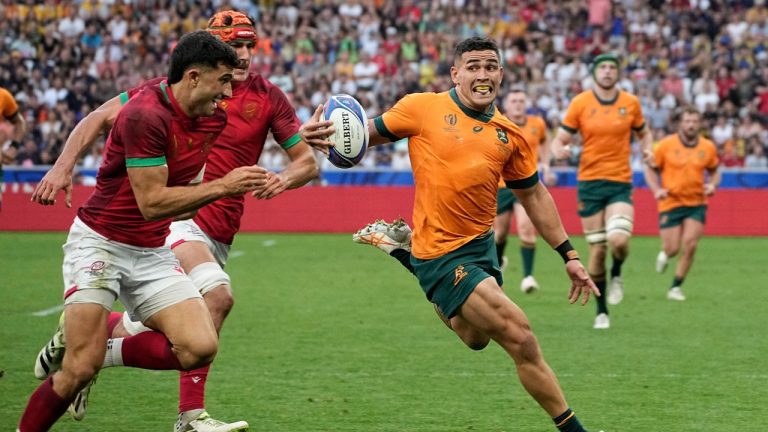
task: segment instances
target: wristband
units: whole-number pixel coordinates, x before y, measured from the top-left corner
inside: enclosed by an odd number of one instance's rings
[[[19,149],[20,145],[19,141],[13,140],[10,142],[10,146],[15,149]]]
[[[555,248],[555,249],[560,255],[563,259],[565,263],[572,260],[579,260],[579,255],[577,251],[573,247],[568,239],[567,239]]]

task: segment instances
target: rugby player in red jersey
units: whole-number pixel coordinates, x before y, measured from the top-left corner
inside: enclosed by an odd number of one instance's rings
[[[234,71],[232,96],[219,104],[227,113],[227,126],[215,143],[208,157],[204,181],[208,182],[221,177],[236,167],[255,165],[259,159],[269,131],[287,153],[291,162],[279,174],[269,173],[268,181],[252,194],[258,198],[269,199],[288,189],[300,187],[318,175],[318,168],[312,150],[300,137],[327,136],[323,130],[331,122],[319,122],[320,107],[299,134],[300,124],[293,108],[280,89],[258,74],[249,71],[252,50],[256,41],[253,20],[238,11],[217,12],[210,20],[207,31],[233,47],[237,53],[239,62]],[[171,225],[171,232],[166,241],[203,296],[217,331],[219,331],[234,303],[229,276],[223,271],[234,236],[238,232],[244,208],[244,196],[234,196],[221,199],[202,208],[192,219],[176,221]],[[111,123],[124,104],[142,92],[142,88],[164,79],[157,78],[112,99],[93,112],[77,125],[57,162],[38,185],[32,199],[40,204],[53,204],[58,191],[66,189],[66,204],[70,204],[72,171],[79,157]],[[236,431],[248,429],[248,424],[243,421],[227,423],[211,418],[205,410],[204,395],[209,366],[181,373],[180,386],[179,416],[175,427],[177,431]],[[109,317],[111,337],[119,338],[149,330],[139,322],[133,322],[128,315],[113,314]],[[55,369],[63,347],[57,346],[55,337],[38,355],[35,370],[38,378],[45,378],[48,369]],[[73,408],[76,418],[83,418],[88,392],[83,393]],[[330,144],[321,139],[312,141],[322,148]]]
[[[117,340],[110,340],[109,345],[122,353],[120,360],[123,365],[142,368],[190,370],[204,366],[212,361],[218,349],[218,340],[215,328],[197,287],[179,266],[172,252],[163,246],[173,217],[190,212],[221,197],[256,190],[268,182],[268,173],[261,167],[241,167],[214,181],[202,183],[206,159],[216,139],[226,126],[227,114],[216,104],[232,94],[231,81],[238,58],[232,49],[205,31],[197,31],[182,37],[171,55],[167,81],[145,88],[116,118],[105,148],[105,160],[98,172],[96,190],[78,212],[64,247],[64,331],[67,347],[60,365],[32,395],[18,426],[20,432],[48,430],[93,378],[109,356],[107,322],[113,303],[119,298],[130,316],[156,330]]]

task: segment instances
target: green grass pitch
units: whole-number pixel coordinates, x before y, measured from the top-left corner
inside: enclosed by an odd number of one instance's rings
[[[252,431],[287,432],[314,431],[396,432],[500,431],[543,432],[555,430],[549,418],[520,387],[512,361],[495,344],[481,352],[471,352],[440,323],[412,277],[397,262],[371,247],[351,244],[349,235],[242,234],[234,245],[228,268],[236,294],[236,305],[223,330],[220,353],[209,376],[207,406],[214,418],[249,421]],[[764,409],[768,400],[768,267],[765,260],[768,238],[704,238],[684,288],[688,301],[677,304],[664,298],[673,273],[658,275],[653,270],[658,238],[633,238],[631,256],[625,265],[625,302],[612,308],[612,329],[605,331],[591,330],[595,306],[567,305],[567,283],[559,257],[540,241],[534,271],[543,289],[527,297],[518,291],[520,265],[514,238],[506,251],[512,265],[506,270],[507,293],[526,311],[548,361],[558,375],[570,404],[590,431],[763,431]],[[61,248],[66,234],[0,233],[0,370],[0,430],[12,430],[37,383],[32,374],[33,359],[54,329],[59,314],[48,309],[61,304]],[[53,431],[170,431],[176,418],[177,373],[128,369],[104,370],[92,392],[88,417],[81,423],[64,416]],[[583,238],[576,238],[575,245],[585,254]]]

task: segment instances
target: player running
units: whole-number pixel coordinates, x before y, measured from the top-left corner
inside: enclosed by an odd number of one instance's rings
[[[64,248],[64,325],[67,347],[58,369],[33,393],[18,425],[18,432],[46,431],[54,424],[80,392],[86,389],[101,367],[116,359],[127,366],[161,370],[168,369],[187,370],[203,367],[211,362],[218,350],[218,339],[214,325],[198,290],[164,243],[173,217],[185,214],[224,196],[240,194],[257,189],[268,181],[268,172],[261,167],[238,167],[221,178],[202,184],[206,158],[214,142],[226,125],[226,113],[216,105],[232,92],[230,81],[238,59],[233,49],[204,31],[198,31],[183,36],[171,55],[168,79],[147,88],[118,115],[105,147],[105,161],[99,170],[94,193],[78,211]],[[108,340],[107,323],[109,312],[118,297],[131,317],[156,330],[125,338]]]
[[[656,270],[661,273],[666,269],[670,257],[676,256],[682,247],[682,253],[678,262],[671,287],[666,294],[669,300],[685,301],[681,286],[693,263],[694,255],[700,238],[703,233],[707,207],[707,197],[713,195],[720,181],[719,162],[716,148],[713,142],[700,136],[701,124],[701,113],[691,106],[682,112],[678,132],[661,139],[654,149],[655,167],[645,166],[645,179],[654,196],[658,201],[660,233],[662,248],[657,257]],[[709,173],[706,183],[705,173]]]
[[[270,176],[269,181],[252,194],[257,198],[270,199],[289,189],[300,187],[318,175],[318,168],[312,150],[301,138],[299,121],[292,106],[280,89],[249,69],[256,38],[253,19],[239,12],[230,10],[216,13],[209,21],[207,31],[234,48],[239,62],[234,72],[231,97],[219,103],[228,115],[227,126],[214,145],[208,158],[204,182],[217,179],[236,167],[256,165],[262,152],[268,132],[272,133],[291,161],[282,172]],[[216,329],[220,330],[234,302],[229,276],[223,269],[227,261],[229,249],[239,228],[244,208],[244,197],[236,196],[219,200],[199,210],[192,219],[174,222],[166,241],[203,296]],[[44,205],[54,204],[57,193],[64,188],[66,192],[66,204],[70,205],[72,172],[79,157],[112,122],[120,108],[146,86],[130,90],[107,102],[79,123],[70,137],[60,158],[35,189],[32,199]],[[211,418],[205,409],[204,394],[210,365],[203,368],[181,373],[180,384],[179,416],[175,426],[176,431],[220,432],[245,430],[249,427],[246,421],[227,423]],[[111,337],[119,338],[145,331],[146,327],[114,312],[109,319]],[[36,375],[45,378],[45,367],[54,369],[63,347],[57,346],[55,336],[37,358]],[[319,122],[320,108],[302,131],[305,137],[321,131],[331,122]],[[85,405],[74,407],[80,419],[84,414]]]
[[[511,189],[507,188],[502,178],[497,195],[497,202],[496,218],[494,222],[495,241],[498,258],[502,271],[506,268],[507,259],[504,255],[512,214],[514,210],[517,230],[520,241],[520,252],[522,260],[523,278],[520,285],[521,292],[530,293],[539,288],[538,283],[533,275],[533,270],[536,242],[536,231],[523,206],[517,200]],[[513,89],[504,97],[503,106],[505,116],[517,125],[534,153],[534,157],[538,160],[542,175],[542,180],[547,181],[550,171],[547,131],[547,126],[545,120],[538,116],[526,115],[527,98],[525,92],[520,89]]]
[[[595,85],[594,89],[585,91],[573,98],[561,126],[552,142],[552,154],[560,160],[571,157],[570,143],[576,133],[580,132],[583,140],[583,149],[580,159],[577,177],[578,185],[578,210],[589,249],[588,271],[602,293],[606,292],[606,271],[605,262],[608,245],[613,259],[607,295],[600,296],[597,300],[597,314],[592,328],[605,329],[611,327],[605,298],[611,304],[619,304],[623,298],[623,282],[621,276],[621,268],[629,253],[629,242],[633,227],[634,210],[631,197],[632,189],[632,172],[630,164],[631,140],[633,130],[640,138],[643,151],[647,161],[651,158],[652,135],[645,122],[638,98],[618,88],[619,70],[619,59],[611,54],[602,54],[593,59],[592,72]]]

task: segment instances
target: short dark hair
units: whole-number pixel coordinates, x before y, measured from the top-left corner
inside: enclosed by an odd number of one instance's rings
[[[474,51],[494,51],[499,58],[501,58],[498,46],[492,39],[481,37],[472,37],[463,40],[457,44],[454,50],[454,62],[458,62],[463,54],[464,53]]]
[[[168,77],[168,83],[173,84],[181,81],[185,71],[193,65],[200,65],[212,68],[216,68],[221,64],[234,68],[238,63],[237,54],[230,46],[204,30],[198,30],[185,35],[179,40],[170,57]]]

